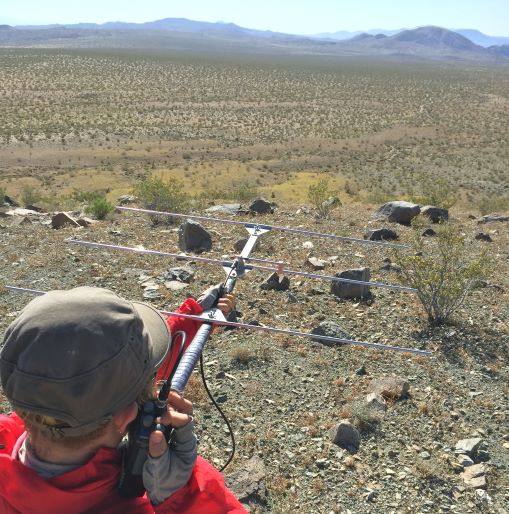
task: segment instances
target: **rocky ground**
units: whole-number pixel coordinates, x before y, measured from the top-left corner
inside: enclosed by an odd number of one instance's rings
[[[265,290],[260,287],[269,273],[253,271],[236,286],[240,320],[308,332],[324,321],[335,323],[353,339],[431,350],[432,358],[351,346],[330,347],[305,339],[246,331],[217,331],[204,351],[205,376],[210,389],[231,422],[237,446],[234,460],[224,472],[231,486],[254,513],[369,513],[508,512],[509,496],[509,268],[508,221],[481,225],[466,213],[453,212],[453,222],[460,225],[472,253],[487,245],[492,259],[490,279],[471,293],[451,324],[431,330],[415,294],[374,288],[371,301],[339,300],[330,292],[330,282],[291,277],[288,291]],[[0,216],[0,256],[1,284],[46,290],[86,285],[107,287],[137,301],[144,298],[158,308],[173,309],[188,295],[195,295],[225,277],[221,268],[209,265],[187,265],[194,273],[190,283],[175,284],[167,271],[184,265],[173,259],[71,245],[67,237],[178,252],[178,225],[153,225],[142,215],[118,213],[112,219],[81,228],[68,226],[52,230],[49,216]],[[383,260],[392,257],[389,249],[270,231],[262,237],[253,257],[286,261],[288,269],[313,271],[307,260],[311,255],[326,262],[322,274],[333,274],[350,268],[369,267],[372,280],[397,284],[397,273]],[[367,229],[390,225],[370,220],[374,206],[341,206],[329,220],[319,222],[294,206],[281,206],[274,213],[257,217],[255,221],[361,238]],[[228,430],[207,397],[196,372],[190,383],[188,395],[195,400],[201,454],[219,467],[227,460],[232,447]],[[242,227],[206,223],[214,244],[204,257],[234,256],[234,243],[246,234]],[[0,296],[0,333],[32,297],[3,290]],[[412,228],[391,224],[403,243],[410,240]],[[489,235],[492,242],[475,239],[479,231]],[[3,411],[9,408],[0,392]],[[234,219],[253,221],[247,214]]]

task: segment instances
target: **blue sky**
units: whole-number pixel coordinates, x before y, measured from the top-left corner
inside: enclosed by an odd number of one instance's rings
[[[347,30],[355,30],[412,28],[424,25],[435,25],[450,28],[475,28],[489,35],[509,36],[509,0],[300,0],[148,0],[142,1],[114,0],[2,0],[0,4],[0,24],[35,24],[118,21],[143,22],[169,17],[181,17],[204,21],[223,21],[232,22],[245,27],[301,34]]]

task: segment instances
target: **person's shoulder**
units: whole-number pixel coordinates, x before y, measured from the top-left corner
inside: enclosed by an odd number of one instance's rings
[[[20,436],[25,432],[25,428],[23,422],[14,412],[10,414],[0,414],[0,454],[11,454],[14,445]]]

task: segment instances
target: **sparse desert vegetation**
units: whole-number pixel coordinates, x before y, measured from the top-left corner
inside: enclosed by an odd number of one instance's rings
[[[455,193],[456,202],[469,208],[486,209],[486,201],[505,207],[509,185],[507,181],[509,106],[509,73],[506,67],[469,67],[391,63],[318,56],[256,57],[231,56],[227,59],[191,55],[101,50],[55,50],[1,49],[0,54],[0,140],[1,144],[0,185],[15,197],[27,185],[54,199],[67,196],[73,188],[109,189],[111,197],[130,190],[137,181],[151,175],[182,180],[194,195],[217,194],[250,188],[279,199],[305,201],[308,187],[326,173],[334,186],[344,189],[341,200],[378,202],[390,198],[423,196],[418,175],[440,180]]]
[[[187,282],[167,278],[180,263],[157,256],[70,245],[66,240],[72,238],[178,253],[177,228],[131,213],[109,212],[120,194],[136,193],[139,207],[199,211],[222,200],[246,203],[260,193],[278,205],[274,212],[257,216],[242,211],[234,219],[360,238],[383,221],[373,220],[374,204],[401,198],[451,208],[450,225],[432,226],[436,234],[425,241],[416,226],[396,225],[398,242],[410,247],[398,257],[387,248],[319,238],[306,241],[299,235],[272,231],[263,235],[253,257],[285,261],[285,269],[303,269],[329,275],[363,267],[370,268],[372,281],[427,286],[445,285],[445,308],[435,287],[424,300],[414,293],[379,288],[368,299],[342,299],[332,294],[330,282],[292,276],[287,290],[264,289],[265,274],[255,270],[236,286],[240,321],[304,331],[332,322],[353,339],[432,351],[431,357],[344,345],[332,347],[313,341],[246,330],[216,331],[204,351],[204,369],[210,389],[232,423],[237,443],[236,457],[224,475],[229,477],[254,459],[261,459],[266,467],[252,500],[252,513],[367,513],[504,512],[508,502],[509,434],[507,429],[509,386],[509,265],[507,221],[495,219],[485,224],[475,215],[509,210],[509,71],[505,66],[401,63],[323,56],[209,55],[133,50],[0,49],[0,198],[7,194],[22,204],[90,212],[102,221],[51,229],[51,214],[0,212],[0,329],[4,330],[32,296],[7,293],[4,284],[44,290],[89,285],[107,287],[132,300],[143,300],[167,311],[225,278],[222,268],[198,263]],[[195,404],[200,453],[219,469],[232,450],[230,436],[194,373],[186,392]],[[206,257],[233,259],[246,232],[236,225],[210,225],[212,248]],[[464,481],[465,455],[456,446],[467,439],[481,441],[470,454],[488,482],[476,489]],[[360,434],[359,449],[331,442],[331,430],[348,419]],[[405,392],[371,392],[379,378],[405,382]],[[324,200],[337,193],[341,204],[316,216]],[[9,409],[0,390],[0,412]],[[452,281],[441,281],[444,269],[452,273]]]

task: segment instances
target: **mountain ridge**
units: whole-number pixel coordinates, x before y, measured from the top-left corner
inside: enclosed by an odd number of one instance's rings
[[[228,22],[203,22],[180,18],[166,18],[140,24],[117,21],[100,24],[88,23],[36,26],[6,26],[0,33],[0,47],[61,47],[144,48],[172,49],[175,45],[193,47],[196,43],[203,47],[207,37],[216,44],[228,44],[228,50],[248,52],[264,50],[269,52],[286,53],[306,53],[330,55],[386,57],[391,56],[408,58],[437,60],[494,61],[506,61],[508,57],[506,47],[502,45],[491,45],[487,48],[473,42],[465,36],[445,28],[429,26],[407,29],[391,34],[373,31],[358,34],[348,39],[337,40],[250,29]]]

